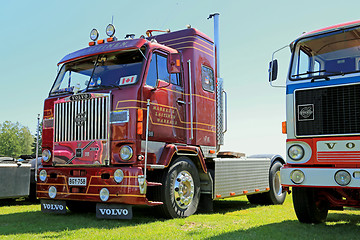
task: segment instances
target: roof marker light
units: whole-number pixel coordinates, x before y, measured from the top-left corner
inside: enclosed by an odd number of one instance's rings
[[[90,38],[92,41],[96,41],[98,39],[99,35],[98,31],[96,29],[92,29],[90,33]]]

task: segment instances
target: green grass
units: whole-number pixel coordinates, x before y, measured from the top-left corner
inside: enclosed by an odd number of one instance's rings
[[[210,214],[197,214],[184,219],[175,219],[169,220],[154,217],[155,213],[153,208],[147,207],[135,207],[133,220],[104,220],[96,219],[95,213],[56,215],[41,213],[39,204],[30,204],[26,202],[0,201],[0,239],[7,239],[98,239],[303,239],[358,239],[360,235],[360,211],[349,209],[342,211],[330,211],[327,223],[315,225],[307,224],[302,224],[297,221],[292,205],[291,195],[288,195],[284,205],[276,206],[257,206],[249,204],[244,196],[215,202],[214,207],[214,212]]]

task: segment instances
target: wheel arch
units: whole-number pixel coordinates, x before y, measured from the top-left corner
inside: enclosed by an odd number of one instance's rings
[[[286,165],[286,162],[282,156],[278,154],[257,154],[249,156],[249,158],[270,158],[271,160],[270,169],[272,165],[277,161],[284,165],[285,163]]]
[[[200,173],[207,173],[207,168],[206,166],[204,157],[200,149],[200,148],[193,146],[180,146],[173,144],[169,144],[167,145],[166,145],[163,151],[159,160],[159,164],[164,165],[166,169],[167,168],[171,165],[174,160],[181,156],[185,156],[189,158],[195,165]]]

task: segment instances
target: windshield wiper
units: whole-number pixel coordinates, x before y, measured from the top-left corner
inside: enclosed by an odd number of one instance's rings
[[[311,82],[315,82],[315,80],[320,79],[326,79],[324,80],[328,81],[331,79],[327,76],[315,76],[317,77],[313,77],[311,80]]]
[[[69,93],[73,94],[75,93],[71,90],[58,90],[50,93],[52,94],[56,94]]]
[[[92,89],[103,89],[112,88],[116,88],[120,89],[122,88],[118,85],[114,84],[109,84],[111,85],[102,85],[94,86],[90,88],[87,88],[91,90]]]
[[[308,71],[304,73],[292,75],[292,77],[300,76],[304,75],[317,73],[324,72],[329,72],[325,70],[320,70],[318,71]]]
[[[98,63],[98,61],[100,57],[100,55],[98,55],[94,64],[94,67],[93,67],[91,75],[87,86],[84,90],[85,91],[87,91],[89,87],[89,83],[90,84],[94,74],[96,68]]]

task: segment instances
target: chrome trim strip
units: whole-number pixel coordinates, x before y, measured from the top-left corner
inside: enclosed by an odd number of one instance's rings
[[[193,110],[192,105],[193,107],[192,100],[192,87],[191,83],[192,85],[191,72],[191,61],[190,59],[186,62],[188,62],[188,66],[189,82],[189,89],[190,105],[190,120],[191,128],[190,126],[191,131],[190,136],[190,140],[192,140],[194,138],[193,133]]]

